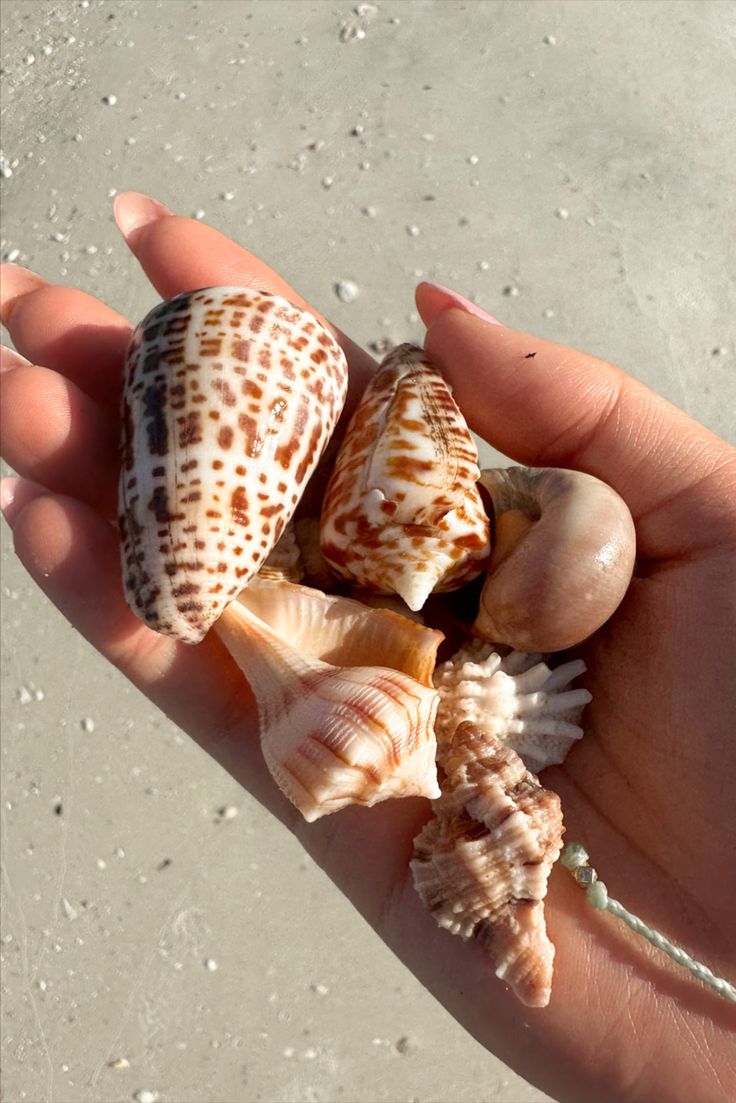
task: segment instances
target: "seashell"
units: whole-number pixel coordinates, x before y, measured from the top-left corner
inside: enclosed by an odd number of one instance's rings
[[[321,544],[325,558],[337,577],[383,593],[398,593],[413,611],[419,610],[433,589],[456,589],[483,571],[489,552],[489,525],[476,484],[479,477],[477,448],[446,382],[421,349],[404,343],[387,357],[365,392],[349,426],[328,485],[322,512]]]
[[[323,591],[329,591],[335,587],[335,576],[331,573],[322,553],[320,545],[320,517],[304,516],[295,521],[295,530],[305,577],[309,584]]]
[[[396,595],[378,593],[358,587],[352,587],[349,592],[349,596],[367,606],[377,609],[391,610],[402,616],[419,624],[426,624],[425,618],[422,613],[408,609],[405,602]]]
[[[258,573],[258,578],[296,582],[302,581],[305,573],[294,522],[290,521],[286,526],[281,536],[268,555]]]
[[[262,753],[276,783],[309,822],[351,804],[370,805],[389,798],[416,795],[434,797],[439,795],[436,775],[434,722],[439,694],[430,686],[440,634],[391,612],[370,609],[351,599],[324,594],[311,588],[255,578],[219,620],[214,628],[249,681],[257,702]]]
[[[569,470],[516,467],[482,472],[480,481],[492,498],[495,520],[493,550],[473,631],[487,640],[501,642],[523,652],[554,652],[576,645],[597,630],[616,610],[627,590],[634,568],[636,539],[633,521],[625,502],[611,487],[590,475]]]
[[[570,661],[550,670],[543,655],[512,652],[504,656],[496,652],[492,644],[477,640],[468,643],[449,660],[437,667],[433,680],[441,698],[435,728],[439,744],[450,742],[457,726],[466,721],[474,723],[519,755],[527,769],[535,774],[546,767],[563,762],[571,746],[584,735],[580,725],[583,709],[593,697],[587,689],[569,689],[572,681],[587,670],[583,660]]]
[[[491,956],[497,976],[506,981],[523,1004],[543,1008],[550,1000],[554,950],[546,932],[543,903],[550,871],[561,850],[563,830],[559,796],[543,788],[514,751],[474,724],[464,723],[457,728],[451,741],[438,749],[444,775],[441,798],[433,803],[434,816],[415,839],[415,856],[410,865],[416,889],[439,925],[466,940],[475,938]]]
[[[333,430],[345,399],[347,363],[337,342],[312,315],[277,296],[236,287],[218,287],[188,292],[155,307],[133,333],[127,355],[124,386],[124,423],[120,502],[123,574],[126,596],[134,612],[154,629],[189,643],[198,643],[225,607],[261,566],[289,520]]]

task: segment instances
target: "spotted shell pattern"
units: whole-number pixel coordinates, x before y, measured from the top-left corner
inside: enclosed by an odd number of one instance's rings
[[[345,357],[332,336],[312,315],[277,296],[236,287],[218,287],[187,292],[155,307],[132,334],[126,361],[123,408],[124,421],[120,499],[123,574],[126,596],[134,612],[152,628],[190,643],[198,643],[225,607],[258,571],[289,520],[330,437],[343,404],[348,381]]]
[[[329,482],[322,511],[321,547],[325,558],[337,577],[383,593],[398,593],[412,610],[419,610],[433,589],[455,589],[480,573],[489,555],[489,525],[476,484],[480,475],[476,445],[442,375],[427,359],[423,350],[405,343],[391,352],[368,387],[348,429]]]

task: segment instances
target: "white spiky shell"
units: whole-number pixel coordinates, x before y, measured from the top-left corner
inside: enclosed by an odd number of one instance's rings
[[[124,424],[120,500],[123,574],[126,596],[133,611],[151,627],[189,643],[197,643],[233,597],[260,568],[292,514],[332,432],[343,405],[347,382],[346,359],[333,337],[312,315],[277,296],[236,287],[218,287],[188,292],[155,307],[133,333],[127,355],[123,398]]]
[[[416,795],[438,797],[434,726],[438,695],[430,683],[441,634],[391,612],[368,608],[355,601],[286,582],[255,579],[220,618],[215,629],[249,681],[257,703],[262,752],[275,782],[309,822],[351,804],[370,805],[389,798]]]
[[[286,526],[278,541],[269,553],[258,573],[258,577],[262,579],[283,580],[294,582],[299,582],[303,579],[305,572],[300,548],[298,542],[294,522],[290,521]]]
[[[400,594],[411,610],[419,610],[433,589],[454,589],[481,573],[489,554],[489,525],[476,484],[479,477],[477,448],[445,380],[420,349],[404,343],[389,355],[368,387],[350,423],[329,482],[322,510],[321,547],[326,560],[338,577],[379,592]]]
[[[545,1007],[550,999],[554,950],[546,932],[543,902],[551,869],[561,850],[563,830],[559,796],[542,788],[514,751],[474,724],[462,723],[448,744],[440,745],[438,758],[443,772],[441,798],[433,803],[434,815],[414,841],[415,856],[410,865],[416,889],[439,925],[465,940],[476,939],[492,958],[497,976],[506,981],[524,1004]]]
[[[546,661],[550,656],[512,652],[501,656],[492,644],[477,640],[465,645],[448,661],[439,665],[435,671],[434,682],[440,694],[436,730],[439,743],[449,741],[460,723],[467,721],[477,724],[520,755],[528,770],[535,774],[546,767],[563,761],[572,745],[584,735],[580,723],[583,710],[592,697],[588,690],[582,688],[570,689],[571,682],[586,671],[583,660],[574,660],[551,669]]]

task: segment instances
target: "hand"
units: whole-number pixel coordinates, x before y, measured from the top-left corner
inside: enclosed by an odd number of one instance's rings
[[[725,1100],[734,1070],[727,1044],[736,1019],[732,1008],[602,914],[591,911],[565,871],[554,872],[547,904],[548,927],[558,950],[552,1002],[545,1011],[528,1011],[496,979],[481,950],[439,930],[413,890],[408,866],[413,838],[428,815],[426,801],[408,800],[345,811],[308,826],[278,793],[261,760],[251,693],[214,633],[195,649],[154,634],[130,613],[122,597],[117,536],[109,521],[115,514],[120,368],[131,326],[107,306],[80,292],[47,284],[32,273],[8,265],[3,271],[2,317],[21,356],[3,352],[3,455],[22,478],[3,484],[2,501],[19,557],[38,584],[91,643],[290,827],[397,954],[478,1039],[533,1083],[564,1099]],[[613,896],[733,981],[733,860],[736,825],[728,793],[736,778],[736,745],[733,741],[736,523],[736,454],[713,435],[624,374],[590,357],[487,322],[452,305],[444,294],[423,284],[417,293],[431,357],[445,372],[474,429],[519,463],[576,467],[604,478],[626,498],[638,525],[640,568],[620,611],[584,648],[593,703],[586,713],[587,735],[565,764],[542,778],[562,796],[568,838],[582,841]],[[118,199],[115,212],[128,244],[163,298],[193,287],[231,283],[271,290],[302,304],[302,298],[257,259],[203,224],[175,216],[154,202],[131,193]],[[357,394],[374,367],[371,359],[340,334]]]

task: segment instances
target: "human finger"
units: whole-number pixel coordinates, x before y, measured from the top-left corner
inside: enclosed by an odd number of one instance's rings
[[[31,479],[56,493],[68,494],[88,503],[108,517],[115,515],[115,487],[118,464],[118,426],[113,416],[103,410],[71,380],[45,367],[27,364],[22,364],[3,372],[3,401],[0,407],[0,435],[3,457],[18,474]]]
[[[5,264],[0,271],[0,319],[7,329],[17,350],[31,362],[43,365],[65,376],[87,395],[107,409],[117,411],[122,377],[121,369],[131,327],[126,319],[94,297],[80,290],[51,284],[33,272],[12,264]]]
[[[0,509],[11,527],[19,514],[32,501],[48,493],[45,487],[25,478],[14,476],[9,476],[0,480]]]
[[[567,467],[588,472],[609,483],[625,499],[637,523],[640,551],[651,557],[677,555],[735,535],[724,521],[723,499],[736,471],[736,451],[684,413],[615,366],[584,353],[513,330],[485,317],[467,301],[432,285],[420,284],[416,296],[418,308],[428,328],[425,343],[428,353],[446,375],[473,430],[511,458],[528,465]]]
[[[214,632],[195,648],[154,633],[131,613],[124,599],[120,574],[119,542],[115,530],[87,506],[71,498],[49,495],[23,485],[24,480],[14,480],[10,487],[3,485],[0,497],[6,506],[5,516],[12,524],[16,554],[36,583],[78,631],[173,720],[210,752],[246,787],[281,818],[291,822],[292,809],[273,786],[260,754],[254,702],[247,683]]]
[[[127,191],[116,198],[114,210],[118,226],[125,240],[151,282],[163,298],[170,298],[184,291],[203,287],[229,284],[261,290],[280,295],[312,312],[333,334],[341,345],[349,362],[351,396],[359,395],[376,367],[374,359],[338,330],[275,271],[257,257],[215,229],[197,220],[175,215],[161,203],[141,193]]]

